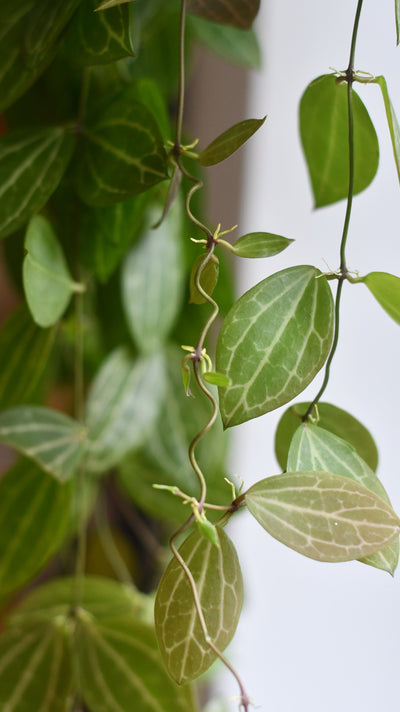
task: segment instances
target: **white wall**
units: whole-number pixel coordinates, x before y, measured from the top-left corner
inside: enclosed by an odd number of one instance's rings
[[[400,574],[394,577],[356,562],[334,565],[317,563],[299,555],[275,541],[245,512],[229,528],[238,549],[245,577],[246,600],[239,628],[228,653],[240,672],[258,710],[274,712],[397,712],[400,707]],[[345,203],[315,211],[298,136],[298,102],[307,84],[318,75],[347,66],[356,1],[263,0],[258,27],[264,49],[264,69],[253,78],[247,115],[254,118],[269,114],[262,130],[251,140],[246,151],[246,174],[240,234],[254,230],[274,231],[297,240],[286,252],[272,259],[241,262],[240,293],[271,273],[295,264],[313,264],[325,271],[324,260],[336,269]],[[400,329],[374,301],[365,286],[344,284],[340,345],[332,367],[332,377],[324,399],[350,411],[370,429],[379,445],[380,463],[378,472],[391,497],[395,509],[400,513],[399,430],[399,383]],[[373,269],[400,274],[400,191],[378,86],[357,87],[377,128],[381,151],[380,168],[372,185],[355,200],[347,253],[348,266],[365,274]],[[355,68],[385,75],[394,106],[400,115],[400,49],[395,46],[394,1],[366,1],[361,18]],[[284,408],[233,429],[236,438],[233,471],[245,479],[246,488],[259,479],[279,472],[273,452],[273,432]],[[223,672],[221,684],[227,696],[237,695],[236,682]],[[320,376],[297,400],[312,398],[321,381]],[[237,701],[228,703],[229,710],[237,710]]]

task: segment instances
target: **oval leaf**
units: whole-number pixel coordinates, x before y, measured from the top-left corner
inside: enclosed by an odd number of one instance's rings
[[[192,574],[197,590],[208,632],[213,644],[221,651],[226,647],[234,635],[240,614],[243,596],[243,586],[240,568],[236,552],[231,542],[223,530],[217,526],[220,548],[217,548],[197,531],[193,532],[180,547],[179,552]],[[179,684],[195,679],[211,666],[216,658],[215,654],[206,643],[199,623],[191,589],[187,577],[177,560],[172,558],[160,582],[155,603],[155,620],[156,632],[162,656],[167,669],[172,678]]]
[[[234,305],[226,317],[219,335],[217,347],[217,370],[228,375],[232,385],[220,391],[220,409],[225,427],[233,426],[277,408],[290,400],[307,386],[324,363],[329,352],[333,330],[333,302],[331,292],[327,282],[313,266],[296,266],[277,273],[264,280],[244,294]]]
[[[231,250],[237,256],[249,258],[258,258],[269,257],[278,254],[289,246],[293,240],[275,234],[260,232],[254,232],[242,236],[231,246]]]
[[[0,598],[2,599],[31,580],[58,550],[63,542],[69,530],[71,513],[72,493],[71,483],[61,484],[29,460],[21,460],[4,474],[0,481]]]
[[[25,245],[26,255],[23,262],[23,279],[24,289],[28,305],[34,320],[39,326],[46,328],[55,324],[64,312],[77,285],[72,280],[63,252],[49,221],[40,215],[36,215],[30,221],[25,238]]]
[[[73,132],[59,128],[34,129],[24,130],[8,134],[0,138],[0,237],[2,238],[15,231],[22,225],[34,214],[40,210],[57,187],[70,159],[74,145]]]
[[[128,349],[120,348],[111,353],[101,368],[93,382],[87,401],[88,451],[87,467],[90,471],[103,472],[118,463],[129,452],[142,444],[152,427],[159,413],[164,394],[165,382],[165,365],[161,354],[157,354],[149,358],[133,359]]]
[[[294,472],[267,478],[253,485],[244,496],[248,509],[257,520],[273,537],[302,554],[319,561],[336,562],[357,559],[369,555],[390,544],[400,531],[400,521],[388,503],[360,484],[345,477],[325,472]]]
[[[260,4],[260,0],[188,0],[188,11],[205,19],[225,24],[232,25],[239,28],[246,29],[250,27],[257,14]]]
[[[226,387],[230,385],[230,380],[226,375],[216,372],[210,371],[203,374],[203,379],[209,383],[216,385],[220,387]]]
[[[400,325],[400,278],[391,274],[382,272],[371,272],[362,279],[379,303],[392,318]]]
[[[82,425],[68,416],[53,409],[37,406],[18,406],[0,413],[0,441],[9,445],[35,461],[45,470],[62,482],[68,480],[76,473],[85,453],[85,430]]]
[[[218,281],[219,271],[219,263],[218,258],[213,254],[201,270],[200,279],[199,278],[200,285],[206,294],[211,296]],[[196,285],[197,274],[200,267],[205,262],[205,255],[199,255],[193,264],[190,279],[190,303],[199,304],[206,302],[205,298]]]
[[[223,161],[237,150],[263,125],[266,117],[262,119],[247,119],[236,124],[224,132],[208,145],[198,156],[199,163],[204,166],[211,166]]]
[[[347,197],[349,185],[349,167],[347,86],[345,82],[338,83],[333,75],[325,75],[313,81],[304,92],[300,105],[300,128],[301,138],[310,176],[316,208],[336,202]],[[354,147],[354,194],[361,192],[371,183],[377,171],[379,159],[379,148],[376,133],[365,106],[357,94],[353,91]]]
[[[345,411],[329,403],[321,402],[318,406],[318,425],[348,442],[355,448],[361,458],[375,471],[378,463],[378,452],[374,441],[367,428],[351,415]],[[287,470],[287,458],[291,441],[295,432],[302,423],[302,417],[306,414],[310,402],[294,404],[282,416],[277,427],[275,439],[275,453],[280,466],[283,470]]]

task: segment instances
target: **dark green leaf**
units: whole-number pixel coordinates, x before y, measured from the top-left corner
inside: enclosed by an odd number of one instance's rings
[[[75,473],[83,458],[85,450],[85,430],[81,424],[61,412],[48,408],[37,406],[19,406],[3,411],[0,415],[0,441],[9,445],[35,461],[46,471],[62,482],[71,478]]]
[[[254,258],[270,257],[279,253],[288,247],[294,241],[276,234],[261,232],[254,232],[242,236],[230,247],[234,254],[241,257]]]
[[[73,135],[71,131],[58,128],[44,128],[34,130],[30,129],[8,134],[0,138],[0,237],[4,237],[18,229],[34,214],[40,210],[57,187],[70,159],[74,143]]]
[[[388,496],[380,480],[349,443],[324,429],[307,423],[300,426],[293,437],[289,451],[287,467],[287,471],[324,471],[348,477],[358,482],[376,494],[384,500],[390,503]],[[393,574],[398,562],[399,554],[399,542],[397,538],[382,550],[362,559],[363,562]]]
[[[264,280],[244,294],[234,305],[225,319],[218,338],[216,369],[230,377],[231,385],[220,391],[220,409],[225,427],[233,426],[270,411],[286,403],[307,386],[325,362],[330,348],[333,330],[333,302],[331,292],[327,282],[313,266],[296,266],[277,273]]]
[[[200,267],[205,261],[206,255],[202,254],[197,257],[192,267],[190,279],[190,303],[199,304],[206,302],[206,299],[198,288],[197,283],[198,278],[200,286],[205,293],[211,296],[218,281],[219,269],[219,262],[217,257],[213,255],[208,259],[204,267]]]
[[[260,4],[260,0],[188,0],[188,10],[194,14],[209,20],[234,26],[242,29],[246,29],[250,27],[257,14]]]
[[[131,0],[102,0],[104,1],[99,3],[96,9],[98,11],[104,10],[118,6],[133,1]]]
[[[116,6],[106,13],[95,13],[97,0],[84,0],[69,27],[64,43],[64,47],[70,59],[78,65],[100,65],[110,63],[128,56],[134,56],[134,50],[131,39],[129,25],[129,6]]]
[[[197,531],[193,532],[180,547],[179,552],[192,575],[197,591],[208,634],[215,647],[222,652],[234,635],[241,611],[243,596],[243,586],[240,568],[235,548],[223,530],[218,527],[217,531],[221,548],[217,548]],[[159,584],[155,605],[155,622],[157,638],[165,665],[172,678],[179,684],[195,679],[211,666],[217,657],[207,644],[199,622],[190,585],[187,577],[177,560],[172,558]]]
[[[206,166],[214,165],[224,160],[231,155],[247,141],[263,124],[266,117],[262,119],[247,119],[236,124],[224,132],[208,145],[198,156],[198,160],[201,165]]]
[[[373,295],[386,312],[400,325],[400,278],[391,274],[382,272],[371,272],[362,279]]]
[[[253,29],[245,30],[231,26],[223,25],[196,17],[192,17],[189,26],[192,30],[194,36],[197,40],[229,62],[251,69],[258,69],[261,65],[261,51],[256,34]]]
[[[304,92],[300,105],[300,128],[301,138],[310,176],[316,208],[336,202],[347,197],[349,185],[349,154],[347,84],[343,82],[339,83],[333,75],[325,75],[313,81]],[[379,148],[376,133],[365,106],[357,94],[353,91],[354,147],[354,194],[360,193],[371,183],[377,171],[379,159]]]
[[[348,442],[355,448],[359,455],[369,466],[374,472],[377,468],[378,454],[374,440],[368,430],[355,418],[345,411],[331,404],[322,402],[318,404],[318,425]],[[307,412],[310,402],[294,404],[282,416],[278,424],[275,440],[275,452],[278,461],[283,470],[287,470],[287,458],[290,444],[295,432],[302,422],[302,417]]]
[[[82,0],[41,0],[41,2],[34,4],[34,8],[30,14],[25,37],[25,50],[28,54],[27,61],[28,65],[34,65],[41,61],[46,55],[72,16],[81,1]]]
[[[386,80],[383,76],[378,76],[375,80],[380,86],[383,98],[390,135],[396,167],[399,179],[400,181],[400,127],[392,104],[388,92]]]
[[[158,125],[149,110],[143,105],[131,100],[132,89],[128,86],[105,110],[94,125],[85,129],[83,140],[76,168],[77,189],[82,199],[90,205],[99,206],[110,205],[147,190],[155,184],[167,178],[167,159]]]
[[[177,317],[182,299],[184,271],[182,241],[182,206],[177,201],[166,219],[157,229],[151,228],[159,211],[154,209],[148,213],[148,228],[143,233],[139,244],[127,255],[122,268],[122,299],[129,329],[140,351],[145,354],[154,353],[160,349],[168,336]]]
[[[88,453],[87,467],[90,471],[102,472],[119,463],[129,451],[139,447],[144,441],[159,414],[164,395],[165,383],[165,364],[161,353],[147,358],[133,359],[127,348],[120,348],[111,353],[94,379],[87,399]]]
[[[345,477],[325,472],[293,472],[267,478],[253,485],[244,496],[248,509],[257,520],[273,537],[302,554],[319,561],[336,562],[357,559],[369,555],[390,544],[400,531],[400,521],[389,504],[362,485]]]
[[[69,530],[71,514],[72,490],[71,483],[61,484],[29,460],[21,460],[0,478],[0,600],[21,587],[36,575],[62,544]]]
[[[71,296],[79,285],[74,282],[70,273],[61,247],[49,221],[41,215],[36,215],[30,220],[25,237],[25,248],[26,254],[23,264],[23,282],[26,299],[34,320],[38,325],[44,328],[54,325],[63,314],[70,301]]]
[[[0,410],[27,403],[35,402],[40,394],[48,365],[50,352],[54,339],[54,331],[40,329],[34,324],[26,307],[21,307],[16,310],[4,324],[0,332]]]

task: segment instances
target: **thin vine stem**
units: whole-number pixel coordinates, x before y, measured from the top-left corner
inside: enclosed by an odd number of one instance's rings
[[[183,116],[185,92],[185,60],[184,56],[185,48],[185,37],[186,15],[186,0],[181,0],[180,26],[179,35],[179,78],[178,101],[175,141],[175,150],[178,156],[180,155],[182,139]]]
[[[331,349],[326,363],[324,377],[321,387],[311,403],[303,417],[303,421],[306,421],[313,411],[325,391],[329,381],[331,365],[338,346],[340,325],[340,307],[342,294],[343,282],[347,277],[346,248],[352,210],[354,191],[354,170],[355,166],[354,145],[353,89],[354,75],[354,63],[355,53],[359,23],[363,2],[363,0],[358,0],[352,35],[349,62],[348,68],[345,73],[345,80],[347,84],[348,141],[349,153],[349,179],[346,209],[340,245],[340,269],[334,307],[335,321],[334,334]]]

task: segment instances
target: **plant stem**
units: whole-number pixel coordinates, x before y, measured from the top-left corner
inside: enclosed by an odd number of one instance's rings
[[[182,133],[184,103],[185,81],[185,62],[184,58],[185,42],[186,3],[186,0],[181,0],[180,28],[179,45],[179,80],[178,99],[177,118],[176,123],[175,148],[176,155],[180,156]]]

